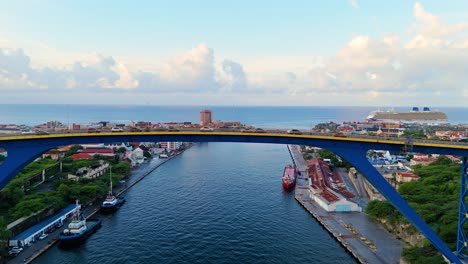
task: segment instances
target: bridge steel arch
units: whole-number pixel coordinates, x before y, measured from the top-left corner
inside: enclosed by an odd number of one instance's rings
[[[460,259],[464,258],[463,252],[468,248],[468,242],[462,226],[468,217],[468,208],[464,203],[464,196],[460,201],[458,238],[456,255],[447,246],[399,194],[369,162],[366,157],[367,151],[371,149],[383,149],[398,152],[404,147],[405,142],[398,141],[352,138],[343,138],[324,136],[278,134],[270,134],[223,132],[211,132],[207,133],[195,132],[138,132],[136,133],[111,133],[89,134],[62,134],[39,136],[29,136],[0,138],[0,148],[7,149],[8,157],[0,167],[0,189],[4,187],[11,179],[19,173],[22,168],[46,151],[55,147],[73,144],[96,143],[127,142],[135,141],[146,142],[172,141],[193,142],[230,142],[287,144],[306,145],[318,147],[332,151],[354,165],[366,178],[396,208],[448,259],[454,263],[461,263]],[[414,152],[433,154],[441,154],[456,155],[464,157],[468,157],[468,146],[457,146],[422,143],[415,142],[412,147]],[[463,157],[462,183],[460,196],[468,194],[468,171],[467,159]]]

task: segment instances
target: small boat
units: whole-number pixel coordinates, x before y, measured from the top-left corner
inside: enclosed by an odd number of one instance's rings
[[[286,190],[290,190],[295,186],[297,171],[294,165],[287,165],[284,170],[282,181],[283,188]]]
[[[112,189],[112,185],[111,168],[110,171],[109,175],[110,181],[110,185],[109,192],[106,197],[106,198],[103,202],[100,207],[100,212],[104,214],[107,213],[111,213],[115,211],[124,203],[125,203],[125,198],[123,197],[115,197],[113,194]]]
[[[83,242],[93,233],[99,228],[101,227],[101,220],[97,219],[88,219],[87,221],[83,214],[79,210],[81,206],[79,205],[77,200],[76,202],[77,210],[70,223],[67,228],[62,231],[59,236],[59,241],[61,246],[75,246],[80,244]]]

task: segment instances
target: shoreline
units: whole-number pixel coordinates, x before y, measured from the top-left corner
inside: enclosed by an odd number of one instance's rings
[[[128,186],[126,186],[117,193],[116,198],[120,196],[131,188],[155,170],[170,160],[178,156],[183,153],[187,149],[185,149],[165,159],[159,163],[149,169],[137,178],[131,182]],[[34,260],[40,256],[52,247],[58,244],[59,240],[56,238],[54,238],[42,248],[35,252],[30,256],[24,259],[22,263],[30,263]],[[93,207],[98,207],[93,209],[90,213],[86,215],[86,219],[89,219],[95,215],[99,212],[99,206],[93,204]],[[10,261],[6,263],[10,263],[14,262],[15,258]],[[188,148],[191,146],[187,147]]]

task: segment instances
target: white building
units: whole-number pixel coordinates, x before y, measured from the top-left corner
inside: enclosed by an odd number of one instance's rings
[[[132,163],[132,166],[138,165],[143,163],[144,161],[144,151],[140,148],[139,147],[134,150],[130,152],[129,157]]]
[[[19,234],[9,240],[9,246],[14,247],[25,247],[38,240],[41,235],[53,229],[57,228],[63,224],[66,218],[73,216],[81,207],[80,205],[71,204],[56,214],[35,225],[31,227]]]
[[[362,208],[360,207],[354,202],[348,200],[339,194],[335,192],[329,188],[320,188],[316,186],[311,183],[311,179],[309,177],[309,185],[308,185],[310,192],[310,198],[312,199],[325,210],[329,212],[349,212],[356,211],[361,212]]]
[[[169,151],[180,149],[183,144],[183,142],[160,142],[161,148],[166,149]]]

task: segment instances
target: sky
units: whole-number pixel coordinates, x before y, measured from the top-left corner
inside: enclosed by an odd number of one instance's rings
[[[193,105],[206,105],[357,106],[467,106],[468,94],[468,1],[460,0],[447,1],[431,0],[418,2],[405,0],[385,1],[360,0],[304,1],[245,0],[227,1],[204,0],[194,1],[171,0],[112,1],[70,0],[0,0],[0,58],[0,104],[34,103],[57,104]]]

